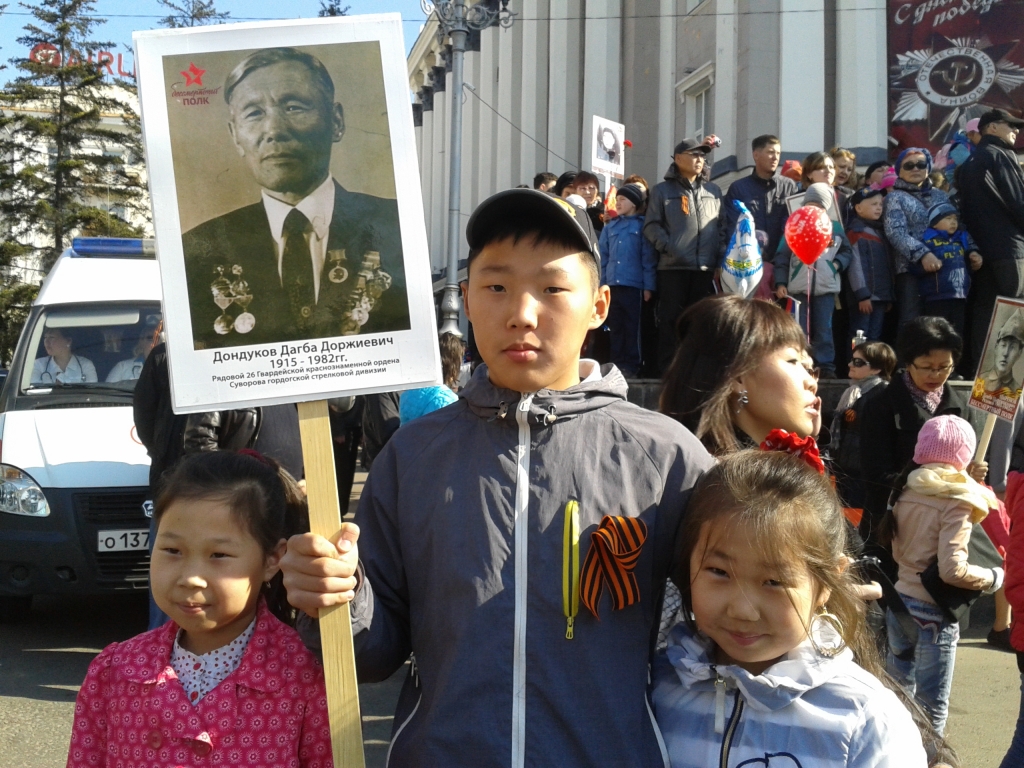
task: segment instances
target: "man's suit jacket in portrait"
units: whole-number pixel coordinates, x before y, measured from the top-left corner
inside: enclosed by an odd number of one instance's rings
[[[232,211],[193,228],[182,236],[195,349],[206,349],[407,330],[410,324],[397,201],[344,190],[335,180],[335,198],[317,302],[302,307],[281,284],[276,246],[263,201]],[[230,284],[244,280],[252,297],[245,307],[236,301],[222,310],[215,302],[214,282],[222,278]],[[367,253],[380,253],[379,270],[363,269]],[[368,284],[376,282],[378,288],[391,283],[377,298],[366,297]],[[252,317],[233,324],[245,312]],[[232,323],[217,322],[226,314]],[[353,323],[353,316],[364,320],[364,324]],[[391,278],[382,283],[381,271]],[[229,296],[238,295],[238,291],[226,291]]]

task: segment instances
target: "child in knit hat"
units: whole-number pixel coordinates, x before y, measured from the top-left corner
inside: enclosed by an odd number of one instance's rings
[[[916,640],[908,636],[891,610],[887,615],[889,646],[887,669],[925,707],[937,732],[942,733],[945,725],[959,630],[959,623],[950,621],[922,583],[921,574],[936,560],[941,581],[952,586],[992,593],[1003,583],[1003,568],[982,568],[968,563],[968,548],[973,524],[982,521],[998,503],[993,491],[973,480],[966,470],[973,457],[977,441],[972,426],[962,418],[944,414],[926,421],[918,435],[914,457],[917,468],[911,471],[897,503],[887,515],[892,534],[892,552],[900,570],[896,587],[918,628]]]
[[[970,272],[978,270],[982,264],[982,258],[969,234],[960,228],[957,211],[951,203],[944,201],[932,206],[928,212],[929,227],[923,232],[923,241],[942,265],[937,272],[926,272],[920,261],[908,263],[908,271],[918,276],[920,294],[923,304],[922,314],[946,318],[962,338],[964,333],[967,297],[971,286]]]

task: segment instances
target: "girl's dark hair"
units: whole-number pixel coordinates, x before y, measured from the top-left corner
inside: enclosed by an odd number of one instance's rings
[[[561,197],[563,192],[566,187],[574,187],[577,174],[575,171],[567,171],[559,176],[553,189],[554,195]]]
[[[236,520],[257,541],[265,557],[272,554],[281,540],[309,530],[308,513],[305,500],[294,479],[272,459],[228,451],[213,451],[194,454],[182,460],[163,481],[163,487],[156,500],[154,514],[157,525],[165,511],[176,501],[217,499],[227,504]],[[295,611],[287,602],[282,575],[279,571],[269,583],[260,588],[269,608],[277,618],[290,625],[294,623]]]
[[[789,345],[801,351],[806,345],[806,336],[793,317],[771,302],[745,299],[732,295],[706,298],[687,309],[677,323],[678,344],[674,358],[664,377],[659,410],[679,421],[698,437],[712,454],[720,455],[734,451],[739,447],[733,422],[734,411],[732,382],[756,369],[765,357]]]
[[[463,341],[452,333],[442,333],[439,338],[443,379],[445,385],[453,389],[457,386],[461,370],[465,348]]]
[[[954,366],[959,363],[963,348],[963,341],[949,321],[944,318],[929,316],[920,316],[906,324],[899,334],[896,349],[900,362],[908,366],[916,359],[938,350],[947,350],[952,354]]]
[[[805,189],[814,183],[810,178],[810,173],[824,168],[827,160],[835,161],[829,153],[821,151],[812,153],[805,158],[802,163],[802,171],[801,180]]]
[[[867,362],[869,367],[880,371],[881,378],[886,381],[890,380],[897,362],[894,350],[886,343],[879,341],[869,341],[859,345],[853,350],[859,352]]]

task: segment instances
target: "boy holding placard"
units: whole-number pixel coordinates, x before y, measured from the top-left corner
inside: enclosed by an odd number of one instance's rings
[[[414,652],[415,664],[399,701],[389,759],[390,766],[662,766],[668,762],[647,698],[649,661],[665,582],[673,563],[674,541],[691,487],[713,461],[697,440],[675,421],[626,403],[626,383],[618,370],[578,357],[588,330],[601,326],[609,308],[609,289],[601,284],[597,239],[585,211],[547,194],[518,188],[495,195],[477,207],[466,228],[471,252],[464,302],[483,362],[457,403],[403,426],[377,458],[357,512],[358,528],[346,524],[332,542],[310,535],[292,538],[282,565],[291,603],[309,612],[351,600],[357,664],[362,681],[385,680]]]

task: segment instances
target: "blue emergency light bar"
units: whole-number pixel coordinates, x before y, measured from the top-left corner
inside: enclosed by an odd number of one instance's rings
[[[68,255],[72,257],[89,258],[155,257],[155,241],[151,239],[125,238],[98,238],[87,237],[73,239],[71,249]]]

